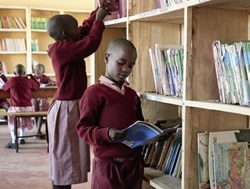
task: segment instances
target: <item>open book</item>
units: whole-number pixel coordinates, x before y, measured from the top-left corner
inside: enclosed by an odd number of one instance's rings
[[[162,130],[159,128],[157,126],[145,121],[137,121],[125,129],[128,133],[126,137],[116,142],[120,142],[126,145],[131,148],[135,148],[156,140],[161,137],[161,136],[170,134],[176,131],[176,130],[182,125],[178,124],[172,127]]]

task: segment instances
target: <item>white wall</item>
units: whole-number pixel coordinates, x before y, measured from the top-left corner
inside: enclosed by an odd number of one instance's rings
[[[0,0],[0,6],[18,6],[33,7],[46,8],[65,9],[87,10],[92,10],[93,8],[93,1],[95,0]]]

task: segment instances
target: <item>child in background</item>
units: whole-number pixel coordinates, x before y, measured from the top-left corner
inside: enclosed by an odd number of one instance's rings
[[[27,76],[25,74],[25,69],[23,65],[20,64],[16,65],[14,74],[17,75],[14,77],[9,79],[3,86],[3,90],[11,92],[10,93],[10,107],[7,112],[30,112],[34,111],[31,101],[32,97],[32,91],[37,89],[39,88],[39,84],[36,80],[31,74]],[[29,130],[33,128],[33,126],[31,118],[19,118],[18,117],[17,124],[19,128],[20,136],[24,136],[24,134],[25,128],[30,129]],[[12,116],[8,116],[8,125],[10,132],[12,140],[6,145],[6,148],[10,148],[14,149],[15,147],[14,123],[14,120]],[[22,138],[20,138],[20,144],[24,144],[25,140]]]
[[[49,77],[44,74],[45,72],[45,66],[42,64],[37,64],[34,69],[35,75],[34,73],[34,78],[40,83],[40,87],[47,86],[55,86],[56,84],[56,82],[54,81]],[[35,111],[46,111],[48,110],[50,105],[48,99],[46,98],[33,98],[32,100],[32,104],[34,108]],[[35,122],[36,120],[36,124],[37,130],[38,128],[37,134],[40,134],[42,139],[41,124],[42,126],[42,117],[36,117]]]
[[[54,97],[55,99],[50,108],[47,116],[48,122],[50,168],[49,176],[52,181],[53,189],[70,189],[72,184],[87,182],[87,174],[90,169],[90,155],[89,146],[81,140],[79,138],[76,131],[76,125],[80,115],[79,106],[79,102],[87,86],[87,79],[84,59],[96,51],[100,44],[104,28],[103,19],[108,12],[105,5],[103,5],[95,11],[91,13],[90,17],[78,28],[78,24],[76,19],[69,15],[56,15],[49,19],[47,29],[50,36],[55,40],[54,44],[49,45],[48,53],[51,58],[58,88]]]
[[[51,79],[51,78],[46,75],[45,74],[45,66],[42,64],[37,64],[34,69],[35,74],[34,76],[36,80],[41,84],[39,85],[50,86],[55,86],[56,84],[56,82]]]
[[[86,142],[94,146],[94,155],[92,175],[92,189],[141,189],[143,176],[144,164],[142,156],[142,147],[131,149],[125,145],[120,143],[116,143],[116,141],[126,136],[126,133],[122,130],[138,120],[144,120],[141,109],[141,103],[137,94],[133,89],[129,88],[126,79],[131,72],[135,63],[137,56],[136,48],[134,46],[131,42],[125,39],[114,39],[109,44],[105,55],[106,69],[105,76],[100,77],[100,83],[87,88],[81,100],[81,114],[80,119],[77,125],[77,130],[80,137]]]
[[[7,81],[7,79],[5,75],[6,72],[5,65],[1,60],[0,62],[0,89],[2,89],[2,87]],[[0,109],[4,109],[6,112],[10,106],[8,101],[6,101],[8,100],[4,98],[0,98]],[[6,121],[7,121],[7,117],[1,116],[0,115],[0,119]]]

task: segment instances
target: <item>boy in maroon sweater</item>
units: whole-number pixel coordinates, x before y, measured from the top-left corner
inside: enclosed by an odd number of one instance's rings
[[[77,125],[77,130],[80,137],[86,142],[94,146],[94,153],[92,181],[92,189],[141,189],[144,165],[143,158],[141,157],[142,147],[131,149],[125,145],[120,143],[116,143],[116,140],[123,138],[127,134],[122,130],[135,122],[135,121],[144,119],[142,113],[140,100],[136,92],[127,86],[128,84],[125,80],[131,72],[135,63],[137,56],[136,48],[134,46],[130,41],[123,39],[115,39],[110,42],[105,55],[106,69],[106,75],[100,77],[100,83],[87,88],[81,100],[81,112],[80,119]]]
[[[32,91],[37,89],[39,88],[39,84],[36,80],[31,74],[27,77],[25,74],[25,69],[23,65],[19,64],[15,66],[15,72],[14,72],[16,76],[9,79],[3,86],[3,90],[5,91],[9,91],[10,93],[10,107],[7,112],[30,112],[34,111],[31,101],[32,99]],[[17,121],[19,129],[20,135],[21,136],[25,135],[24,134],[24,130],[25,128],[29,129],[33,129],[33,124],[31,118],[19,118]],[[8,125],[11,135],[12,139],[6,146],[6,148],[10,148],[14,149],[15,147],[14,123],[14,121],[13,116],[9,116],[8,119]],[[24,144],[25,143],[24,139],[21,139],[19,143]]]
[[[58,88],[54,97],[55,99],[50,108],[48,114],[49,149],[50,167],[49,177],[52,181],[53,189],[70,189],[72,184],[87,182],[87,174],[90,169],[90,158],[89,145],[80,140],[76,131],[76,124],[79,119],[80,114],[79,107],[80,98],[82,97],[83,93],[87,86],[87,79],[84,59],[96,51],[101,41],[104,28],[103,19],[108,12],[105,5],[103,5],[92,13],[88,19],[84,21],[82,25],[78,29],[78,24],[76,19],[69,15],[54,15],[48,22],[48,33],[56,42],[50,45],[49,46],[48,54],[51,58]]]

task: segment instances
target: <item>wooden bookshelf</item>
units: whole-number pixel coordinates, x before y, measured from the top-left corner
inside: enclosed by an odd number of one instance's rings
[[[190,0],[174,6],[160,9],[156,7],[156,1],[127,0],[128,16],[125,18],[114,20],[105,21],[106,29],[101,46],[95,55],[96,73],[97,78],[104,73],[105,68],[103,59],[106,47],[110,39],[121,37],[131,40],[136,46],[138,53],[138,57],[137,62],[129,79],[130,84],[138,93],[142,100],[142,105],[144,117],[153,123],[158,119],[165,119],[169,118],[182,117],[183,130],[182,143],[182,179],[176,179],[147,168],[145,177],[154,188],[169,188],[198,189],[197,154],[197,133],[206,131],[210,132],[214,131],[231,130],[245,128],[249,128],[249,122],[250,108],[237,105],[219,103],[219,96],[213,57],[212,52],[212,42],[216,40],[229,41],[249,40],[249,20],[250,2],[246,0]],[[148,54],[148,49],[153,47],[155,43],[164,44],[183,45],[184,49],[184,70],[183,97],[181,98],[160,95],[155,93],[153,77],[151,66]]]
[[[14,65],[20,63],[18,64],[22,64],[27,68],[28,55],[27,46],[27,27],[23,28],[18,28],[17,26],[13,26],[11,23],[10,18],[18,17],[22,20],[26,27],[27,21],[27,13],[28,9],[24,7],[12,7],[0,6],[1,27],[0,30],[1,45],[0,56],[0,60],[4,61],[6,64],[7,70],[7,74],[12,74],[14,70]],[[17,38],[22,39],[24,40],[26,48],[25,50],[17,49],[14,52],[12,48],[7,47],[7,39],[11,41],[12,46],[16,45],[17,41],[16,40]],[[4,20],[2,19],[5,18]],[[5,22],[6,24],[3,23]]]

